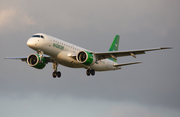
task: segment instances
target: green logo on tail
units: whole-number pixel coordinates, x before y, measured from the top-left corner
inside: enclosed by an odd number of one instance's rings
[[[116,35],[110,47],[109,51],[118,51],[119,44],[119,40],[120,36],[118,35]],[[108,58],[111,60],[115,62],[116,62],[116,59],[112,58]]]

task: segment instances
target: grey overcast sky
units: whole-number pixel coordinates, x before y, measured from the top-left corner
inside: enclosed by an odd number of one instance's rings
[[[0,3],[0,63],[1,67],[0,74],[0,117],[55,117],[60,116],[67,117],[127,117],[179,117],[180,115],[180,32],[180,0],[75,0],[22,0],[1,0]],[[74,69],[65,67],[60,65],[58,68],[62,73],[62,78],[58,79],[53,79],[51,75],[53,70],[51,62],[42,70],[35,69],[29,66],[24,62],[16,60],[5,60],[4,57],[13,57],[26,56],[35,52],[25,45],[29,37],[38,32],[44,33],[62,39],[93,51],[106,51],[108,50],[115,35],[118,34],[121,36],[119,50],[128,50],[150,48],[165,46],[173,47],[173,49],[153,52],[148,52],[144,55],[137,56],[137,58],[129,57],[118,58],[118,63],[138,61],[142,61],[142,64],[127,66],[117,71],[99,72],[93,77],[87,77],[85,73],[86,69]]]

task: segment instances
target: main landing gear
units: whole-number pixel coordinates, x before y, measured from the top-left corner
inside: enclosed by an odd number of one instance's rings
[[[59,71],[57,71],[58,64],[57,63],[53,63],[53,67],[54,71],[52,74],[53,77],[56,78],[56,75],[59,79],[61,76],[61,72]]]
[[[95,74],[95,70],[91,69],[87,69],[86,73],[88,77],[89,76],[91,75],[94,76]]]

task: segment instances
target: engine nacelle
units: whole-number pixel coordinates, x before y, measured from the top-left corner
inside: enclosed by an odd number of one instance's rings
[[[91,53],[87,51],[81,51],[77,54],[76,58],[78,62],[86,65],[93,65],[95,62],[95,58],[92,53]]]
[[[42,57],[41,63],[40,60],[40,55],[36,54],[32,54],[28,56],[27,61],[28,65],[30,65],[32,67],[39,69],[43,69],[46,65],[45,58]]]

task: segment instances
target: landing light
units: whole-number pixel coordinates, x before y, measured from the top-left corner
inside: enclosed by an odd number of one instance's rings
[[[69,52],[68,56],[72,56],[71,52],[70,54]]]

